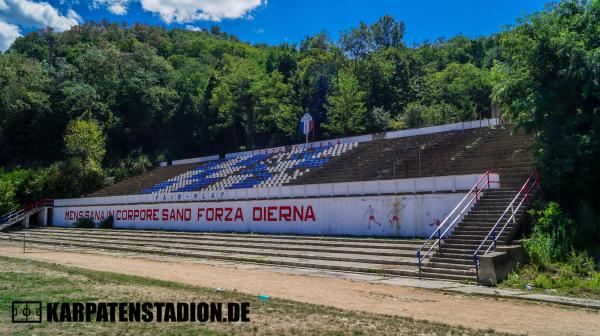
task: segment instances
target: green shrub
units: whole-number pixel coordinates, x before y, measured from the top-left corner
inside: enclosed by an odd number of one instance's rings
[[[579,276],[587,277],[592,275],[595,271],[596,267],[593,259],[588,256],[587,252],[582,252],[578,253],[573,250],[569,254],[566,264],[571,271],[574,275]]]
[[[124,167],[114,167],[106,170],[106,175],[110,178],[112,178],[112,183],[115,183],[121,181],[126,178],[128,177],[128,170]]]
[[[77,220],[74,224],[75,227],[80,228],[94,228],[96,227],[95,223],[92,219],[84,217],[78,219]]]
[[[9,172],[5,172],[0,169],[0,215],[19,209],[21,205],[35,200],[37,199],[37,190],[32,186],[30,182],[35,174],[35,170],[17,168]]]
[[[67,198],[78,197],[86,195],[103,187],[105,179],[103,171],[98,167],[87,165],[79,159],[72,159],[64,162],[56,162],[49,167],[42,170],[36,177],[36,183],[41,192],[43,198]]]
[[[557,202],[549,202],[545,207],[539,210],[534,209],[529,211],[533,221],[534,225],[531,239],[525,242],[524,245],[531,262],[538,266],[547,267],[553,262],[560,261],[565,261],[569,256],[575,245],[575,240],[577,232],[577,226],[573,220],[563,213]]]
[[[541,273],[536,276],[533,282],[533,286],[540,288],[553,288],[554,286],[553,280],[545,273]]]
[[[148,156],[142,154],[135,158],[129,160],[128,165],[129,171],[129,175],[132,176],[138,175],[143,173],[147,171],[152,167],[152,163],[149,158]]]
[[[102,220],[99,225],[99,228],[105,229],[109,229],[113,228],[114,221],[114,217],[111,215]]]
[[[544,268],[550,265],[552,261],[551,258],[551,239],[548,234],[543,233],[538,230],[534,229],[531,239],[524,241],[523,245],[529,259],[529,262],[537,267],[541,267]]]

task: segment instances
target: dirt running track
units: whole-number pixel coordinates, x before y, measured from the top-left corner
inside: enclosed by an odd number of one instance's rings
[[[220,287],[250,294],[261,293],[292,300],[337,307],[337,308],[411,317],[480,329],[493,329],[506,332],[534,335],[600,335],[600,312],[539,303],[460,294],[452,294],[394,285],[376,284],[323,277],[310,277],[252,269],[237,269],[233,266],[216,266],[185,261],[168,262],[144,259],[137,257],[123,257],[71,252],[56,252],[43,250],[32,250],[25,255],[18,246],[0,245],[0,255],[52,262],[95,270],[113,272],[172,281],[212,288]]]

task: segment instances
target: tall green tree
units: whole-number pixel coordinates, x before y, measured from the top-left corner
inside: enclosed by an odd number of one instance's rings
[[[16,53],[0,54],[0,145],[0,156],[11,163],[22,163],[23,159],[23,153],[28,153],[31,160],[40,163],[46,162],[50,158],[53,146],[60,146],[60,136],[56,136],[55,122],[52,114],[50,97],[49,92],[51,83],[46,65],[35,60]],[[62,131],[59,125],[58,133]]]
[[[472,63],[463,64],[457,63],[451,63],[444,70],[430,74],[425,79],[428,86],[428,90],[423,96],[423,100],[427,105],[445,104],[453,106],[456,113],[447,113],[448,118],[443,120],[449,122],[453,122],[473,120],[478,118],[480,113],[483,117],[489,117],[491,105],[491,96],[492,87],[488,70],[476,68]]]
[[[338,74],[334,92],[327,97],[327,110],[328,120],[322,127],[332,135],[346,135],[359,133],[364,131],[365,127],[365,118],[367,111],[364,101],[365,93],[359,86],[359,82],[355,76],[347,70],[341,70]]]
[[[247,59],[229,58],[226,67],[226,75],[222,78],[219,86],[215,89],[211,98],[211,107],[219,113],[219,127],[231,130],[231,135],[237,148],[241,143],[238,138],[241,134],[244,138],[244,146],[249,149],[255,148],[257,139],[264,138],[271,138],[282,131],[288,135],[292,133],[288,125],[295,125],[294,119],[298,109],[294,109],[290,100],[289,85],[284,83],[282,74],[275,70],[269,74],[265,72],[262,64],[257,60],[251,58]]]
[[[106,153],[105,144],[105,137],[99,125],[92,121],[78,119],[71,121],[68,125],[64,139],[65,143],[65,152],[71,157],[78,158],[87,164],[97,167],[99,166]]]
[[[558,200],[569,211],[593,219],[584,221],[595,227],[595,239],[600,238],[600,228],[598,224],[600,200],[596,186],[600,185],[600,171],[596,168],[600,157],[600,31],[600,1],[587,1],[565,0],[549,7],[545,10],[528,17],[515,27],[502,35],[501,41],[507,62],[497,63],[494,69],[495,84],[493,97],[511,121],[535,136],[535,156],[541,171],[541,181],[547,196],[551,199]],[[595,216],[589,216],[590,211],[595,212]]]

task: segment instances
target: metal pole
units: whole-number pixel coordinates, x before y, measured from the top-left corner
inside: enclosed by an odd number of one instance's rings
[[[26,244],[25,237],[25,233],[23,230],[22,234],[22,238],[23,252],[25,255],[26,251]]]
[[[420,178],[421,174],[421,148],[419,148],[418,155],[418,175]]]

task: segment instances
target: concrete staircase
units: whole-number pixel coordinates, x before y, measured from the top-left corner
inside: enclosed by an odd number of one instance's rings
[[[423,277],[431,277],[435,275],[450,275],[467,280],[476,280],[476,272],[473,255],[507,207],[515,197],[523,184],[533,169],[533,161],[531,152],[528,148],[531,142],[530,138],[522,134],[510,135],[510,130],[498,129],[485,134],[482,140],[472,147],[467,149],[454,159],[447,162],[434,170],[434,174],[438,175],[455,174],[463,174],[487,171],[494,171],[499,173],[502,187],[498,190],[487,190],[471,210],[455,228],[449,237],[441,240],[439,247],[422,269]],[[517,212],[515,220],[516,224],[510,224],[498,240],[499,245],[510,243],[519,227],[519,223],[526,211],[528,204],[524,203],[523,207]],[[484,248],[489,247],[492,243],[491,237],[484,244]]]
[[[476,272],[473,257],[474,252],[488,234],[502,213],[517,194],[517,190],[487,190],[474,207],[455,228],[450,236],[441,242],[438,249],[425,264],[422,271],[424,277],[431,277],[435,274],[458,276],[466,280],[476,280]],[[504,244],[511,241],[519,225],[509,225],[506,230],[499,238],[498,244]],[[525,212],[524,207],[517,212],[517,223]],[[492,243],[491,237],[484,243],[484,248],[489,247]],[[479,255],[483,254],[482,250]]]
[[[207,233],[131,230],[114,229],[110,230],[47,227],[25,230],[27,246],[45,248],[103,251],[146,254],[232,261],[343,271],[374,273],[384,275],[418,276],[418,269],[414,254],[423,241],[411,239],[332,237],[222,233]],[[21,243],[23,230],[0,233],[0,241]]]

